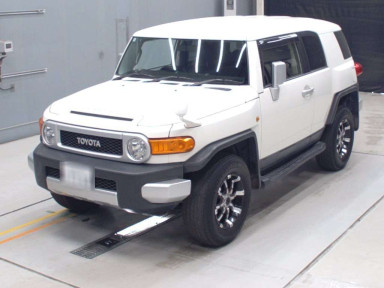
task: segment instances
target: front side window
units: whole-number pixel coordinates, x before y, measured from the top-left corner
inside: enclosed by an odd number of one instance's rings
[[[205,81],[218,84],[222,83],[236,85],[241,85],[248,84],[248,59],[246,42],[242,41],[216,40],[154,38],[134,37],[130,43],[128,48],[123,57],[117,71],[117,75],[122,76],[128,76],[196,82],[197,81]]]
[[[302,65],[300,59],[297,46],[296,45],[296,41],[288,41],[276,44],[262,47],[261,45],[260,54],[263,71],[264,83],[265,86],[271,85],[272,81],[272,63],[274,62],[281,61],[285,63],[287,68],[287,79],[293,78],[303,73],[302,69]]]

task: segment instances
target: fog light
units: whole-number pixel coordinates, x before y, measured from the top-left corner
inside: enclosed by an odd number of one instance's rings
[[[130,139],[127,144],[128,155],[130,159],[136,162],[142,162],[147,160],[148,159],[150,154],[149,147],[148,143],[142,139],[138,137],[136,137]]]
[[[42,136],[44,143],[48,145],[52,145],[55,144],[55,132],[53,128],[48,124],[43,126],[43,131]]]

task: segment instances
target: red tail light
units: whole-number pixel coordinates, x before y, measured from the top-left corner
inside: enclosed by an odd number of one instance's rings
[[[356,75],[359,76],[363,74],[363,67],[360,63],[356,62],[355,61],[354,67],[355,65]]]

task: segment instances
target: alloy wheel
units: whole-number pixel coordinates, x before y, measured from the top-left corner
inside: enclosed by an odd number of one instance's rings
[[[240,216],[242,212],[243,208],[244,193],[244,189],[241,177],[233,174],[227,175],[217,191],[217,201],[215,209],[215,214],[216,220],[220,228],[225,229],[229,229],[233,227],[236,221]]]
[[[343,119],[339,124],[338,131],[337,130],[336,149],[337,153],[339,156],[342,161],[348,154],[350,149],[351,143],[351,126],[349,123],[347,119]]]

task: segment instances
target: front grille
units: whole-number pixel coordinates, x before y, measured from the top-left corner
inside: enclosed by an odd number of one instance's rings
[[[96,177],[95,180],[95,188],[103,189],[113,191],[117,191],[117,186],[115,181],[101,178]]]
[[[56,168],[48,167],[46,167],[46,175],[53,178],[60,179],[60,170]]]
[[[116,139],[96,136],[66,131],[61,131],[60,136],[61,141],[62,145],[79,149],[89,151],[108,154],[115,155],[123,155],[123,145],[121,139]],[[81,140],[85,138],[87,140]]]

